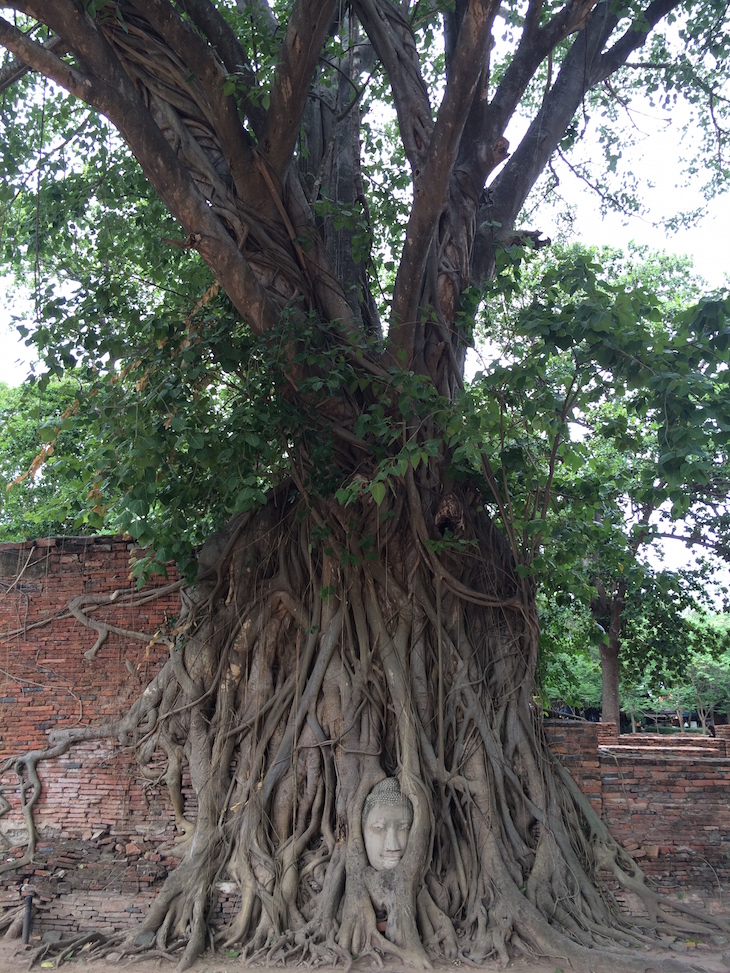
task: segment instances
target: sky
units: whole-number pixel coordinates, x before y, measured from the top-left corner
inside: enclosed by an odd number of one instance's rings
[[[597,199],[589,190],[576,197],[576,228],[580,241],[592,245],[607,245],[625,248],[630,241],[693,258],[695,269],[713,288],[727,284],[730,276],[730,244],[727,237],[730,224],[730,191],[707,204],[708,214],[694,225],[674,233],[667,232],[661,225],[662,215],[668,216],[680,209],[701,205],[703,201],[696,189],[684,185],[680,171],[677,148],[671,131],[654,135],[648,140],[638,158],[639,171],[648,174],[654,186],[644,190],[644,198],[655,218],[633,216],[628,219],[614,212],[602,217]]]
[[[730,223],[730,190],[707,203],[701,194],[702,173],[688,177],[684,174],[683,157],[693,155],[694,141],[701,139],[697,130],[682,134],[683,126],[689,122],[689,108],[681,101],[669,111],[641,102],[630,114],[631,137],[635,144],[612,147],[619,155],[617,174],[630,178],[634,174],[638,175],[640,197],[648,214],[627,217],[615,212],[602,215],[597,194],[568,173],[567,167],[558,170],[561,180],[558,191],[574,209],[576,239],[588,245],[607,245],[624,248],[632,241],[655,249],[692,257],[696,271],[712,288],[730,284],[730,249],[726,231]],[[676,232],[668,232],[661,222],[681,212],[691,211],[705,206],[706,215],[693,225]],[[584,139],[583,157],[595,157],[602,151],[590,130]],[[547,222],[541,228],[550,236],[550,219],[546,214]]]
[[[4,283],[0,277],[0,381],[10,385],[17,385],[21,383],[27,374],[33,356],[31,351],[24,345],[11,322],[16,309]]]

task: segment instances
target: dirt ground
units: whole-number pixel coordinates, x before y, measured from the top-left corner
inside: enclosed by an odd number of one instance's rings
[[[106,959],[87,963],[82,961],[69,963],[62,968],[69,973],[111,973],[122,970],[131,970],[135,973],[172,973],[174,965],[165,959],[150,959],[130,964],[127,959],[117,963]],[[676,960],[688,971],[693,969],[713,973],[730,973],[730,951],[721,952],[700,946],[687,947],[681,944],[676,952]],[[537,959],[513,959],[507,967],[508,973],[591,973],[590,969],[579,968],[566,961]],[[248,967],[237,959],[219,955],[202,958],[191,968],[193,973],[243,973],[246,969],[261,971],[266,967]],[[0,956],[0,973],[19,973],[28,969],[28,954],[12,944],[6,944]],[[503,968],[497,961],[475,968],[458,963],[437,965],[434,973],[452,973],[457,967],[467,973],[502,973]],[[382,968],[371,962],[353,964],[352,973],[407,973],[403,967],[387,963]],[[659,970],[653,961],[652,954],[647,952],[646,973],[654,973]],[[622,973],[617,964],[616,973]],[[33,970],[40,970],[40,966],[34,966]]]

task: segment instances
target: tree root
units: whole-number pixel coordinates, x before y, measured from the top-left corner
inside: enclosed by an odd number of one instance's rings
[[[433,515],[440,497],[410,472],[408,487],[376,506],[368,493],[348,508],[283,492],[264,511],[237,520],[201,554],[201,583],[185,595],[171,656],[123,719],[103,727],[57,730],[46,749],[15,760],[29,837],[25,861],[32,859],[35,838],[32,809],[41,791],[36,766],[84,740],[114,737],[135,747],[146,779],[168,789],[178,829],[181,863],[169,876],[139,929],[109,939],[77,937],[42,949],[62,962],[69,954],[171,957],[185,971],[215,938],[256,964],[349,967],[356,956],[427,969],[434,960],[478,965],[495,956],[505,966],[512,954],[564,957],[564,964],[599,973],[695,970],[697,965],[661,950],[663,933],[728,932],[729,924],[660,897],[608,832],[588,801],[544,746],[531,697],[538,628],[530,588],[515,575],[509,553],[476,501],[462,493],[463,543],[436,553]],[[378,871],[369,864],[362,833],[362,809],[370,789],[385,776],[397,776],[414,812],[404,856],[391,870]],[[630,920],[596,881],[601,868],[642,899],[647,917]],[[241,907],[225,931],[211,929],[219,881],[237,885]],[[189,775],[198,811],[186,807],[182,775]]]
[[[55,943],[43,944],[29,953],[28,969],[39,965],[48,958],[53,957],[55,966],[59,966],[75,957],[78,959],[82,953],[84,959],[100,958],[112,949],[115,943],[121,941],[121,936],[108,937],[96,932],[91,932],[74,935]]]

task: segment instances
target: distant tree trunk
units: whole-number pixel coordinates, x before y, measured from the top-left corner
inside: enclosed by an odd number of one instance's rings
[[[619,669],[619,644],[610,642],[601,645],[600,649],[602,684],[602,718],[604,722],[612,722],[619,726],[620,722]]]
[[[604,722],[613,722],[620,728],[620,680],[619,667],[620,639],[622,615],[625,604],[625,582],[620,582],[613,593],[609,594],[601,583],[597,584],[598,594],[592,605],[593,618],[602,623],[607,633],[607,641],[601,644],[600,649],[602,684],[602,718]]]

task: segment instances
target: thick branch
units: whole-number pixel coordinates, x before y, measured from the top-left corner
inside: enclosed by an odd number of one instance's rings
[[[174,153],[112,49],[90,18],[74,4],[65,0],[28,0],[27,10],[63,38],[85,67],[88,78],[24,37],[7,23],[3,26],[0,41],[38,70],[109,118],[129,145],[150,182],[189,236],[190,242],[208,264],[244,319],[256,333],[263,334],[278,322],[278,311],[226,229],[205,200],[188,171]]]
[[[678,6],[678,0],[664,0],[650,4],[640,21],[633,21],[620,40],[604,55],[602,49],[619,21],[612,6],[604,0],[594,10],[566,56],[554,85],[546,94],[541,108],[512,157],[489,189],[487,203],[480,209],[480,223],[489,225],[479,232],[482,239],[475,255],[474,276],[480,278],[488,273],[491,260],[490,245],[510,230],[532,187],[555,150],[586,93],[619,67],[632,52],[643,45],[651,28],[671,10]]]
[[[246,52],[228,23],[215,7],[206,0],[185,0],[185,11],[216,49],[229,74],[235,75],[242,82],[243,92],[239,84],[239,96],[243,99],[245,113],[252,125],[255,132],[259,133],[264,123],[265,112],[250,99],[249,92],[258,86]]]
[[[421,73],[419,60],[411,27],[395,5],[388,0],[355,0],[353,6],[388,76],[398,119],[400,135],[407,158],[415,175],[420,171],[424,163],[433,128],[431,109],[427,87]]]
[[[260,146],[276,178],[282,183],[298,137],[310,86],[323,44],[329,31],[336,0],[297,0],[289,19],[271,91],[271,98]]]
[[[32,70],[28,63],[21,58],[17,58],[5,66],[0,72],[0,93],[4,91],[23,77]],[[41,46],[46,50],[59,57],[66,53],[66,47],[61,38],[54,36],[43,42]]]
[[[487,109],[495,131],[502,134],[532,78],[542,62],[565,38],[584,27],[591,10],[596,6],[596,0],[572,0],[541,28],[537,27],[536,18],[527,18],[515,56],[507,68]]]
[[[53,47],[39,44],[33,41],[25,34],[4,19],[0,17],[0,43],[23,62],[22,68],[18,65],[10,65],[3,73],[3,89],[30,70],[36,70],[43,75],[57,81],[63,88],[83,100],[91,85],[91,81],[80,72],[63,61],[54,51],[65,46],[61,38],[55,38],[57,45]],[[5,72],[8,72],[8,80],[5,79]]]
[[[240,122],[234,97],[222,94],[226,74],[224,68],[209,45],[179,17],[166,0],[135,0],[135,6],[164,39],[192,73],[202,89],[214,119],[215,129],[239,194],[243,200],[251,196],[250,174],[252,170],[252,156],[250,143]]]
[[[447,200],[450,179],[466,121],[483,69],[491,37],[491,26],[496,6],[493,0],[472,0],[462,23],[457,48],[453,58],[447,86],[430,142],[423,172],[415,177],[414,198],[403,254],[394,290],[392,338],[388,345],[392,359],[407,365],[412,361],[416,321],[426,261],[436,227]]]
[[[603,46],[615,27],[617,20],[609,4],[604,2],[595,9],[586,27],[573,44],[564,61],[555,84],[546,95],[541,108],[515,152],[488,191],[489,198],[484,219],[497,226],[496,235],[512,228],[516,217],[529,193],[563,135],[586,92],[595,81],[596,66]]]
[[[674,9],[680,6],[678,0],[656,0],[648,6],[644,15],[640,18],[636,18],[629,26],[622,36],[600,59],[600,72],[593,82],[595,84],[607,78],[623,65],[632,53],[643,46],[651,30]]]

